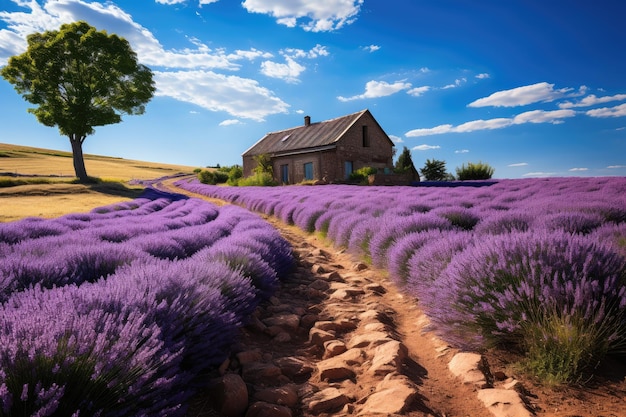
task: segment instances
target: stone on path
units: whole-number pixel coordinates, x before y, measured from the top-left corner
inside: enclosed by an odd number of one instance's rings
[[[326,412],[330,412],[338,410],[350,402],[350,399],[338,389],[334,388],[327,388],[317,393],[312,396],[308,406],[309,411],[314,415]]]
[[[460,352],[455,355],[449,363],[448,366],[449,370],[456,376],[460,378],[465,384],[472,384],[480,388],[484,388],[488,386],[484,370],[486,367],[483,357],[478,353]]]
[[[533,415],[525,406],[521,398],[517,392],[513,390],[499,389],[483,389],[478,392],[478,399],[482,401],[492,414],[497,417],[532,417]]]
[[[413,385],[408,378],[395,374],[388,374],[383,381],[378,384],[376,388],[376,392],[370,395],[358,415],[363,416],[369,416],[378,414],[387,416],[400,414],[404,412],[409,405],[414,401],[418,393],[417,389]]]

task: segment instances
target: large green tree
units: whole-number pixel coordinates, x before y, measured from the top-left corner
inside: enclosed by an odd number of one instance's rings
[[[405,145],[402,152],[399,156],[394,166],[394,171],[397,173],[409,173],[417,176],[417,171],[412,160],[411,152]]]
[[[104,31],[99,31],[85,22],[80,21],[62,25],[59,30],[31,34],[27,37],[28,47],[26,52],[10,58],[7,65],[0,70],[0,74],[30,103],[37,106],[28,110],[41,123],[49,127],[57,126],[61,134],[69,137],[73,154],[73,162],[76,176],[82,181],[88,180],[84,162],[82,146],[87,136],[94,133],[94,127],[117,123],[122,120],[122,114],[136,115],[144,113],[146,104],[153,96],[155,89],[151,69],[138,63],[136,55],[126,40],[114,34],[109,35]]]
[[[427,159],[424,166],[420,171],[422,176],[428,181],[441,181],[452,180],[454,179],[452,175],[446,172],[446,162],[442,160],[431,159]]]

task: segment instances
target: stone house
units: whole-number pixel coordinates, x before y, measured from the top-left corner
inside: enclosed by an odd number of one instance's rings
[[[244,176],[252,175],[257,164],[253,157],[264,154],[270,157],[275,180],[281,184],[293,184],[308,180],[330,182],[344,182],[352,172],[364,167],[375,167],[380,174],[392,174],[393,167],[394,144],[369,111],[366,109],[356,113],[320,122],[311,122],[310,116],[305,116],[303,125],[267,134],[242,154]]]

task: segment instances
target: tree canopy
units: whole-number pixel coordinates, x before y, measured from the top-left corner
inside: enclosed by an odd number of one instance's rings
[[[454,178],[452,175],[446,172],[446,162],[442,160],[431,159],[427,159],[424,166],[420,171],[422,176],[428,181],[440,181],[453,180]]]
[[[30,103],[37,107],[28,109],[40,123],[50,127],[57,126],[61,134],[69,137],[72,146],[75,174],[82,182],[88,179],[83,160],[82,145],[87,136],[94,133],[94,127],[117,123],[122,120],[122,114],[137,115],[145,113],[145,105],[153,96],[155,89],[151,69],[138,63],[136,54],[125,39],[114,34],[109,35],[104,31],[99,31],[85,22],[81,21],[62,25],[59,30],[31,34],[27,38],[28,46],[26,52],[10,58],[7,65],[0,70],[0,74]]]
[[[412,160],[411,152],[405,145],[402,152],[399,156],[394,167],[394,171],[397,173],[406,173],[417,174],[417,171]]]

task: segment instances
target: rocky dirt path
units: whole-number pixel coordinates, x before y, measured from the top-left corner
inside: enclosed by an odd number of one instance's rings
[[[454,353],[438,340],[422,330],[426,321],[413,302],[389,287],[382,271],[374,270],[327,245],[315,236],[305,234],[298,229],[267,218],[292,243],[298,266],[272,299],[258,310],[253,322],[243,329],[240,343],[223,370],[225,375],[196,405],[217,408],[222,415],[271,416],[375,415],[492,417],[478,397],[474,384],[464,384],[450,373],[446,366]]]

